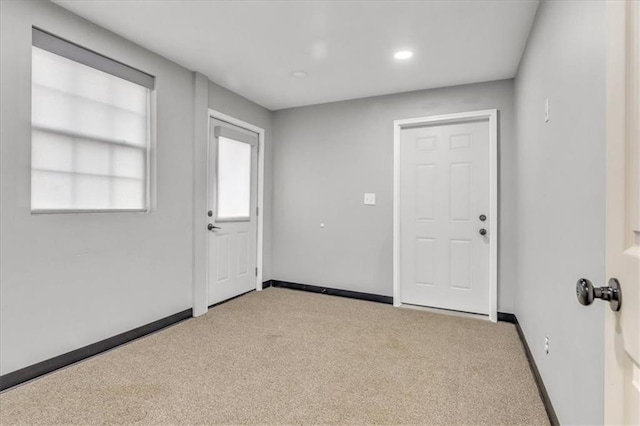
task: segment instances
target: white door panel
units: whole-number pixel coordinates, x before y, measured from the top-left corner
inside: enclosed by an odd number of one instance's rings
[[[622,298],[619,313],[606,308],[605,327],[605,393],[604,410],[605,424],[640,425],[640,4],[636,2],[607,2],[608,29],[607,62],[607,141],[606,224],[606,269],[608,278],[616,278],[620,283]]]
[[[255,288],[257,213],[257,156],[258,136],[254,133],[218,120],[211,120],[210,137],[209,160],[208,207],[210,212],[209,223],[213,228],[209,230],[208,305],[223,301],[251,290]]]
[[[423,125],[401,129],[400,142],[400,282],[402,303],[449,309],[484,314],[489,314],[489,212],[490,203],[489,150],[489,121]],[[486,237],[479,234],[481,227],[487,230]],[[487,216],[484,222],[479,219],[481,215]]]

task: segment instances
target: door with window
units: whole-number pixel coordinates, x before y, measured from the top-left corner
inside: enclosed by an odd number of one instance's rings
[[[400,129],[400,209],[399,213],[400,223],[400,297],[402,303],[489,315],[491,310],[490,297],[490,242],[496,239],[490,215],[490,127],[488,119],[468,120],[461,122],[450,121],[417,123]]]
[[[212,305],[249,291],[255,288],[257,260],[256,248],[257,226],[257,174],[258,134],[222,121],[211,119],[210,126],[208,200],[208,273],[208,304]]]

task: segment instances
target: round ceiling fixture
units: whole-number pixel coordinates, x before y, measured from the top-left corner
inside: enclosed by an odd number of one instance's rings
[[[413,56],[413,52],[411,51],[405,50],[401,50],[403,51],[399,51],[394,54],[394,58],[400,60],[405,60],[410,58]]]
[[[300,70],[296,71],[292,71],[289,75],[295,78],[303,78],[308,77],[309,74],[307,72]]]

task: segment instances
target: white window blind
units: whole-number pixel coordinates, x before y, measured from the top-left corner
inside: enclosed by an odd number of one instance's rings
[[[150,135],[150,90],[153,86],[153,77],[60,39],[34,29],[34,44],[32,48],[32,128],[31,211],[71,211],[148,210],[148,155]]]

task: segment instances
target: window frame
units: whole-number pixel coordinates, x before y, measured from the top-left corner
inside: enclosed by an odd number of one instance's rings
[[[33,48],[39,48],[72,61],[95,69],[117,78],[123,79],[146,88],[147,94],[146,142],[144,148],[145,152],[144,189],[145,193],[144,200],[145,207],[140,209],[112,208],[89,209],[85,208],[66,208],[60,209],[32,208],[32,186],[31,182],[33,170],[32,162],[30,165],[29,207],[31,215],[60,214],[117,214],[140,213],[148,214],[155,210],[156,154],[156,94],[155,77],[147,73],[40,29],[36,27],[32,27],[31,57],[33,58]],[[70,137],[77,137],[111,145],[122,145],[115,141],[111,141],[97,137],[92,137],[71,131],[45,128],[35,125],[30,117],[30,159],[32,158],[33,130],[63,134]],[[33,111],[33,98],[30,98],[30,107]],[[31,84],[33,84],[33,76],[31,76]]]

